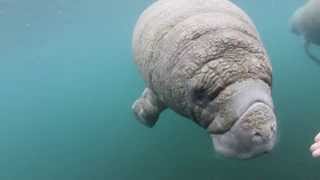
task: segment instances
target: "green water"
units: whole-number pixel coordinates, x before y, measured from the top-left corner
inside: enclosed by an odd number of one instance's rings
[[[131,111],[131,105],[144,89],[144,84],[132,60],[131,45],[132,31],[139,14],[150,4],[152,0],[19,0],[0,0],[0,160],[0,180],[157,180],[170,179],[232,180],[238,179],[249,180],[319,180],[320,159],[313,159],[308,150],[314,135],[320,130],[319,109],[320,95],[320,68],[305,55],[301,40],[289,32],[288,19],[296,8],[303,4],[305,0],[272,0],[268,1],[256,0],[235,0],[252,18],[257,26],[273,64],[273,98],[276,106],[280,135],[278,144],[271,154],[250,161],[242,161],[221,158],[214,153],[211,141],[205,131],[191,122],[170,111],[166,111],[154,129],[145,128],[135,120]]]

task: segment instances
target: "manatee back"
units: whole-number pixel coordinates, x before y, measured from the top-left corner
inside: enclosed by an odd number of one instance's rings
[[[196,15],[211,13],[220,13],[228,15],[232,15],[247,23],[253,30],[255,27],[251,21],[243,11],[227,0],[158,0],[142,13],[136,25],[133,36],[133,43],[134,59],[145,79],[148,84],[150,75],[150,74],[155,67],[156,69],[157,63],[162,60],[159,58],[159,54],[164,52],[159,52],[159,45],[169,32],[182,22]]]
[[[235,82],[250,78],[257,79],[262,79],[271,85],[271,66],[262,43],[254,25],[246,14],[239,8],[227,0],[161,0],[156,2],[145,11],[141,16],[135,28],[133,42],[135,61],[144,77],[148,87],[153,91],[164,104],[179,113],[188,117],[192,117],[190,105],[188,101],[190,98],[190,90],[198,86],[208,88],[213,98],[225,87]]]

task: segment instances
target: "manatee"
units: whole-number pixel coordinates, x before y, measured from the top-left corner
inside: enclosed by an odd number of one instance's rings
[[[133,112],[139,121],[148,127],[154,127],[162,111],[169,108],[178,114],[193,121],[207,131],[212,139],[214,148],[218,153],[226,157],[241,159],[249,159],[271,151],[276,143],[277,131],[277,125],[273,102],[271,95],[272,77],[272,68],[267,54],[255,26],[246,13],[228,0],[158,0],[145,10],[139,18],[133,33],[133,47],[134,61],[145,82],[146,87],[141,96],[132,105]]]
[[[318,0],[309,0],[301,7],[296,10],[291,18],[289,22],[290,22],[291,31],[295,34],[304,38],[304,48],[306,53],[310,58],[318,63],[320,63],[320,59],[311,53],[310,49],[310,45],[313,44],[319,46],[320,46],[320,1]]]

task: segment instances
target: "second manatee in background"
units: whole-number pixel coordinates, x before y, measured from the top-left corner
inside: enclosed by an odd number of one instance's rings
[[[134,33],[133,42],[134,55],[135,61],[146,83],[146,88],[140,98],[134,103],[132,107],[139,121],[150,127],[154,126],[160,114],[164,109],[169,108],[183,116],[191,119],[210,133],[215,149],[227,157],[250,158],[271,151],[276,141],[277,126],[271,94],[272,76],[272,69],[266,52],[254,25],[246,14],[239,8],[227,0],[159,0],[146,9],[137,22]]]
[[[314,44],[320,46],[320,0],[308,0],[303,6],[297,9],[293,15],[290,20],[290,26],[291,30],[293,33],[303,37],[305,42],[304,46],[306,52],[309,57],[318,63],[320,63],[320,61],[319,57],[314,56],[310,51],[310,44]]]

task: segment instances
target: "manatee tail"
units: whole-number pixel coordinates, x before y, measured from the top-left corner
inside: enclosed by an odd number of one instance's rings
[[[305,41],[304,48],[307,55],[315,62],[320,65],[320,58],[316,57],[315,55],[310,52],[310,45],[311,45],[310,41]]]

